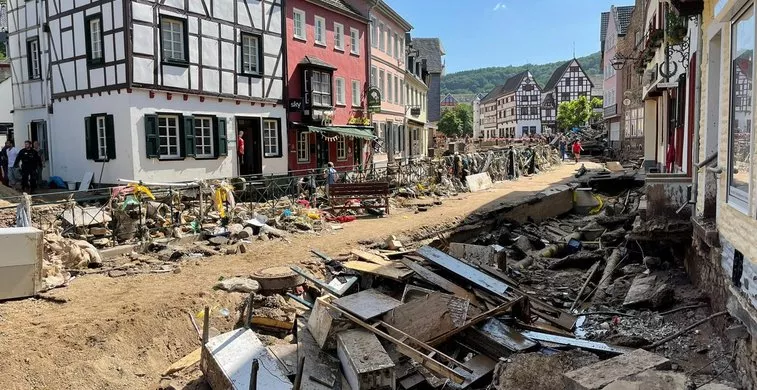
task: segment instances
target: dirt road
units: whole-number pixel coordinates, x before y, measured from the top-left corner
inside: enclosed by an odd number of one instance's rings
[[[347,252],[362,239],[382,239],[391,234],[400,235],[420,228],[453,222],[483,207],[494,207],[501,202],[528,195],[569,179],[577,167],[571,163],[534,177],[496,184],[493,190],[459,196],[423,213],[414,214],[410,211],[397,211],[387,218],[361,220],[344,225],[344,230],[320,236],[296,235],[290,243],[280,241],[256,242],[253,252],[242,255],[186,261],[178,274],[143,275],[121,278],[110,278],[106,276],[88,276],[74,280],[68,287],[46,293],[66,303],[30,299],[0,304],[0,389],[144,389],[156,388],[161,372],[172,363],[198,346],[196,333],[190,322],[188,312],[196,313],[206,305],[219,309],[228,308],[233,314],[238,297],[228,293],[213,291],[212,286],[221,276],[246,275],[261,267],[293,263],[309,258],[309,248],[316,248],[333,255]],[[212,316],[211,325],[223,330],[232,327],[233,318],[223,318],[217,309]]]

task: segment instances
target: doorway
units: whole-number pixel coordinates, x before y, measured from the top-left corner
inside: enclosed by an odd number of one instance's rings
[[[261,119],[252,117],[236,117],[237,132],[244,132],[242,137],[245,146],[244,154],[240,156],[237,151],[237,156],[239,167],[239,176],[262,175]]]
[[[32,143],[39,142],[40,148],[40,153],[43,163],[43,167],[38,178],[38,180],[51,176],[50,154],[51,156],[49,138],[48,136],[46,122],[42,120],[29,122],[29,139]],[[20,148],[24,145],[19,146],[19,141],[24,142],[20,140],[16,140],[16,146]]]
[[[330,160],[329,155],[329,143],[321,134],[316,134],[316,142],[317,154],[316,165],[318,169],[325,167]]]

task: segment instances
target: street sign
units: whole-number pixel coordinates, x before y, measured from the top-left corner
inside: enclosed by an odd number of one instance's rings
[[[411,115],[415,117],[416,117],[420,116],[421,112],[421,111],[420,107],[412,107],[411,110]]]
[[[301,98],[292,98],[294,99],[289,99],[289,107],[290,111],[301,111],[303,107],[303,102]]]
[[[381,113],[381,92],[377,87],[372,87],[368,89],[367,96],[367,100],[368,112],[373,113]]]

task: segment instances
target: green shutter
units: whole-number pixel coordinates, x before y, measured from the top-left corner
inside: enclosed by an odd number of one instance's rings
[[[216,122],[214,127],[215,139],[216,144],[214,149],[216,157],[221,156],[227,156],[228,152],[226,118],[216,117]]]
[[[194,118],[191,116],[183,116],[183,124],[181,127],[183,134],[183,140],[184,140],[182,152],[182,156],[187,157],[196,157],[195,145],[195,141]]]
[[[106,115],[106,138],[107,156],[110,161],[116,158],[116,145],[115,141],[114,120],[113,115]]]
[[[96,130],[94,122],[92,117],[84,117],[85,125],[85,139],[86,159],[91,160],[96,160],[98,159]]]
[[[146,138],[146,154],[148,158],[159,158],[160,142],[158,132],[158,119],[157,115],[150,114],[146,114],[144,117],[145,132]]]

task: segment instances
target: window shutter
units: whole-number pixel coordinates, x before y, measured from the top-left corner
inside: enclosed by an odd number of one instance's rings
[[[194,118],[191,116],[183,116],[182,119],[183,120],[181,128],[183,139],[182,156],[189,157],[195,157],[196,155],[195,143]]]
[[[85,117],[85,139],[86,159],[91,160],[95,160],[98,158],[97,147],[97,138],[95,133],[96,131],[94,124],[91,117]]]
[[[110,161],[116,158],[116,145],[115,141],[114,120],[113,115],[106,115],[106,138],[107,156]]]
[[[226,118],[215,117],[215,121],[214,132],[216,144],[214,150],[216,157],[221,156],[227,156],[228,152],[227,151],[228,147],[227,140],[227,133]]]
[[[148,158],[159,158],[160,156],[159,152],[160,146],[159,142],[160,142],[158,134],[157,115],[150,114],[146,114],[144,117],[145,132],[146,138],[146,154]]]

